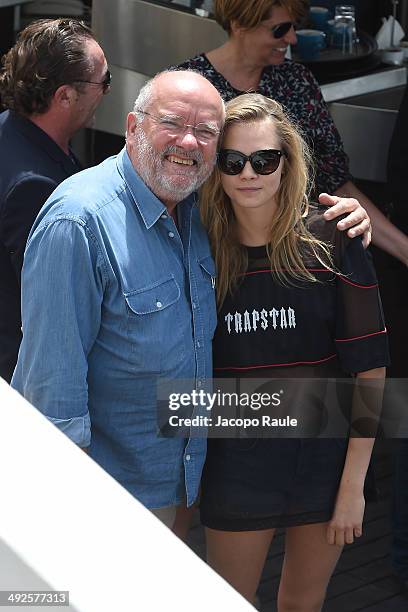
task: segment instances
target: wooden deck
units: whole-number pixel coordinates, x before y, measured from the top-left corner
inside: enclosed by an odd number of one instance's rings
[[[379,493],[379,502],[368,504],[366,509],[364,534],[357,542],[345,548],[329,586],[327,599],[324,608],[324,612],[408,612],[408,595],[393,574],[390,561],[390,544],[391,540],[390,519],[392,480],[392,467],[391,454],[392,442],[378,444],[375,454],[375,468]],[[283,531],[279,531],[275,537],[264,570],[258,593],[261,604],[261,612],[276,612],[276,596],[283,557],[284,537]],[[190,532],[189,544],[196,553],[204,559],[205,553],[204,531],[197,520]]]

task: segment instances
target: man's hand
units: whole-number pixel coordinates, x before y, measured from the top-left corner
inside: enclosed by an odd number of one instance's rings
[[[319,203],[330,207],[324,214],[324,219],[329,220],[333,219],[345,213],[349,213],[347,217],[338,222],[337,227],[340,231],[348,230],[347,234],[351,238],[363,234],[363,244],[364,248],[368,247],[371,241],[371,235],[372,231],[370,219],[366,211],[355,198],[340,197],[323,193],[319,195]]]

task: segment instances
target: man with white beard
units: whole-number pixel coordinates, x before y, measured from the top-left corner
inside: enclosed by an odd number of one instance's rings
[[[212,375],[211,342],[216,323],[215,270],[206,234],[200,220],[195,191],[212,171],[216,158],[217,140],[224,121],[224,105],[217,91],[206,79],[196,73],[179,71],[160,73],[142,89],[127,120],[127,145],[118,155],[65,181],[56,189],[43,208],[30,234],[23,267],[22,298],[23,340],[12,385],[82,448],[86,448],[99,464],[168,525],[173,526],[177,506],[185,503],[190,507],[197,497],[207,440],[157,437],[156,394],[159,379],[190,379],[198,389]],[[355,209],[351,225],[367,216],[355,200],[337,204],[337,213]]]
[[[185,501],[191,506],[197,495],[206,448],[206,440],[157,437],[156,394],[159,379],[194,379],[199,386],[212,375],[211,342],[216,322],[214,290],[215,269],[205,231],[200,222],[195,192],[214,167],[218,136],[224,120],[224,105],[217,91],[205,78],[190,72],[170,72],[157,76],[142,89],[127,120],[126,146],[118,155],[63,182],[53,193],[38,216],[29,238],[22,275],[23,340],[12,385],[82,448],[88,448],[91,456],[138,499],[172,526],[176,506]]]

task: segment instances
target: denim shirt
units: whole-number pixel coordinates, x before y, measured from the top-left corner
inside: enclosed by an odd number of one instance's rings
[[[164,438],[157,435],[156,404],[157,382],[164,379],[192,379],[199,388],[212,374],[211,343],[216,324],[214,285],[215,270],[205,230],[201,224],[195,193],[178,205],[179,217],[178,230],[167,210],[137,175],[125,149],[98,166],[84,171],[66,180],[55,190],[42,209],[33,227],[27,244],[22,277],[22,305],[23,339],[12,385],[17,390],[82,448],[90,445],[90,455],[131,493],[147,506],[153,508],[176,504],[186,497],[189,506],[196,499],[206,450],[206,440],[202,438]]]

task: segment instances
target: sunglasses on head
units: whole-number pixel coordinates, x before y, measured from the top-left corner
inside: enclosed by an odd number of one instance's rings
[[[242,172],[247,161],[249,161],[253,170],[258,174],[263,175],[273,174],[279,167],[281,157],[284,155],[283,151],[275,149],[260,150],[254,152],[249,155],[246,155],[238,151],[227,149],[223,149],[218,153],[217,162],[218,167],[223,174],[232,175],[237,175]]]
[[[268,28],[271,32],[273,36],[275,39],[279,39],[286,35],[293,26],[293,23],[289,21],[290,22],[284,22]]]

